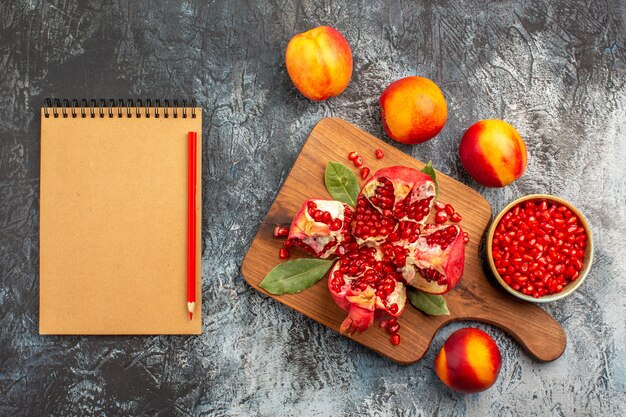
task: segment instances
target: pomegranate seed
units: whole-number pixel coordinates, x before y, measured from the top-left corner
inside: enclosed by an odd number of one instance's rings
[[[375,155],[377,159],[382,159],[384,156],[384,152],[380,149],[376,149],[375,151]]]
[[[448,216],[446,212],[445,211],[441,211],[436,214],[435,219],[436,224],[442,224],[444,223],[448,220]]]
[[[399,308],[397,304],[393,303],[389,308],[389,310],[392,314],[396,314],[397,313]]]
[[[342,227],[342,221],[339,219],[333,219],[330,225],[330,230],[333,231],[337,231],[341,229]]]
[[[360,167],[362,166],[364,162],[362,157],[361,156],[357,156],[353,161],[353,162],[356,167]]]
[[[380,328],[386,328],[388,324],[388,322],[384,320],[380,322],[379,325]]]
[[[273,234],[274,237],[287,237],[289,233],[289,229],[285,227],[280,226],[276,226],[274,229]]]
[[[348,158],[350,161],[354,161],[359,155],[356,151],[353,151],[349,153]]]
[[[370,169],[367,167],[362,167],[360,171],[360,175],[362,179],[366,179],[369,175],[370,173]]]
[[[449,216],[453,215],[455,212],[455,211],[452,205],[446,203],[444,208],[446,212]]]
[[[441,211],[445,210],[445,208],[446,204],[439,201],[435,204],[436,211]]]
[[[281,259],[285,259],[289,258],[290,255],[288,251],[285,247],[281,247],[279,251],[279,258]]]
[[[391,344],[394,346],[398,346],[400,343],[400,336],[397,334],[393,334],[390,339]]]
[[[450,220],[457,223],[461,221],[462,219],[461,215],[459,213],[455,212],[450,216]]]
[[[400,327],[399,323],[394,323],[393,325],[388,323],[387,327],[386,328],[387,333],[391,335],[395,334],[399,331]]]

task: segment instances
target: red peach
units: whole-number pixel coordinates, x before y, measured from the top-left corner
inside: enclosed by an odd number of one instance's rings
[[[446,341],[435,359],[435,371],[443,383],[452,389],[466,393],[474,393],[486,390],[493,385],[497,378],[501,367],[501,353],[495,342],[488,334],[481,330],[473,328],[463,328],[452,333]]]
[[[470,127],[465,133],[461,141],[459,153],[461,161],[468,173],[477,181],[486,187],[502,187],[520,178],[524,172],[527,164],[527,152],[525,143],[515,128],[508,123],[501,120],[481,120]]]
[[[299,91],[306,97],[313,100],[323,100],[341,94],[347,86],[351,78],[352,72],[352,54],[350,46],[341,33],[332,27],[321,26],[300,34],[295,35],[289,42],[286,52],[286,65],[288,73],[292,81]]]
[[[434,82],[426,78],[417,76],[410,76],[396,81],[389,85],[382,94],[379,100],[382,110],[383,127],[388,135],[396,141],[407,144],[417,144],[431,139],[441,131],[447,119],[447,105],[442,92]]]

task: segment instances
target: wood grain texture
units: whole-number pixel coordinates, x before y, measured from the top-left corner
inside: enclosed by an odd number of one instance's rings
[[[479,244],[491,218],[491,207],[480,194],[450,177],[438,172],[439,200],[452,204],[463,217],[461,227],[470,234],[470,242],[467,246],[464,275],[459,285],[445,296],[450,312],[450,316],[429,316],[408,305],[400,319],[402,343],[396,347],[391,345],[383,329],[375,325],[362,334],[351,336],[355,341],[401,364],[414,363],[423,357],[438,329],[449,322],[468,319],[482,321],[498,326],[509,333],[536,358],[542,361],[550,361],[559,357],[565,349],[566,337],[562,327],[547,313],[536,305],[517,300],[488,280],[483,271],[479,257]],[[299,294],[276,296],[263,291],[259,284],[268,272],[281,261],[277,255],[283,241],[272,236],[274,225],[289,223],[306,198],[329,198],[323,182],[323,174],[328,161],[348,162],[346,157],[351,150],[358,150],[372,171],[391,165],[403,165],[421,169],[424,164],[338,118],[327,118],[320,121],[312,131],[283,186],[263,222],[243,262],[242,274],[250,285],[292,308],[337,331],[346,314],[333,301],[328,291],[326,278]],[[382,148],[387,156],[379,161],[373,156],[376,148]],[[307,256],[293,248],[293,256]]]

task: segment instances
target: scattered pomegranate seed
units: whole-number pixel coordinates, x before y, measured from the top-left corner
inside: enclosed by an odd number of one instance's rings
[[[445,223],[448,219],[448,216],[446,212],[444,211],[440,211],[436,213],[435,220],[436,224],[441,224]]]
[[[275,237],[287,237],[289,234],[289,229],[286,227],[281,226],[277,226],[274,228],[273,235]]]
[[[450,216],[450,220],[457,223],[461,221],[462,219],[461,215],[459,213],[455,212]]]
[[[388,321],[384,320],[379,323],[380,328],[386,328],[388,324]]]
[[[364,162],[362,157],[357,155],[357,156],[353,161],[353,162],[356,167],[360,167],[362,166]]]
[[[469,243],[470,240],[468,232],[464,232],[464,241],[465,243]]]
[[[366,179],[369,175],[370,173],[370,169],[367,167],[362,167],[360,171],[360,175],[362,179]]]
[[[281,247],[279,251],[279,258],[281,259],[285,259],[289,258],[290,255],[288,251],[285,247]]]
[[[446,204],[439,201],[437,201],[435,205],[436,211],[441,211],[445,210],[445,208]]]
[[[397,323],[391,324],[388,323],[388,324],[386,328],[387,333],[391,335],[396,334],[400,329],[400,324],[396,322]]]
[[[380,149],[376,149],[375,151],[375,155],[377,159],[382,159],[384,156],[384,152]]]
[[[353,151],[349,153],[348,158],[350,161],[354,161],[359,155],[356,151]]]
[[[450,216],[454,214],[455,212],[455,211],[452,205],[449,204],[445,204],[445,209],[446,213]]]
[[[543,200],[534,200],[519,204],[504,215],[496,228],[492,243],[492,254],[497,271],[504,281],[513,289],[536,298],[546,295],[561,292],[567,284],[577,279],[583,267],[587,237],[586,233],[579,218],[565,206],[559,203]]]
[[[391,344],[394,346],[398,346],[400,343],[400,335],[396,334],[393,334],[390,339]]]

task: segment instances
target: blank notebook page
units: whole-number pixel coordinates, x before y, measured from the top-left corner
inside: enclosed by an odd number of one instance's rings
[[[40,315],[39,330],[41,334],[199,334],[201,330],[201,128],[201,110],[196,108],[196,117],[181,118],[182,109],[178,109],[178,118],[163,116],[145,118],[145,109],[140,109],[138,118],[134,107],[129,118],[124,108],[119,118],[116,109],[111,118],[108,114],[73,118],[41,114],[40,281]],[[197,131],[197,220],[196,305],[193,321],[189,320],[186,302],[187,231],[187,136],[188,131]]]

